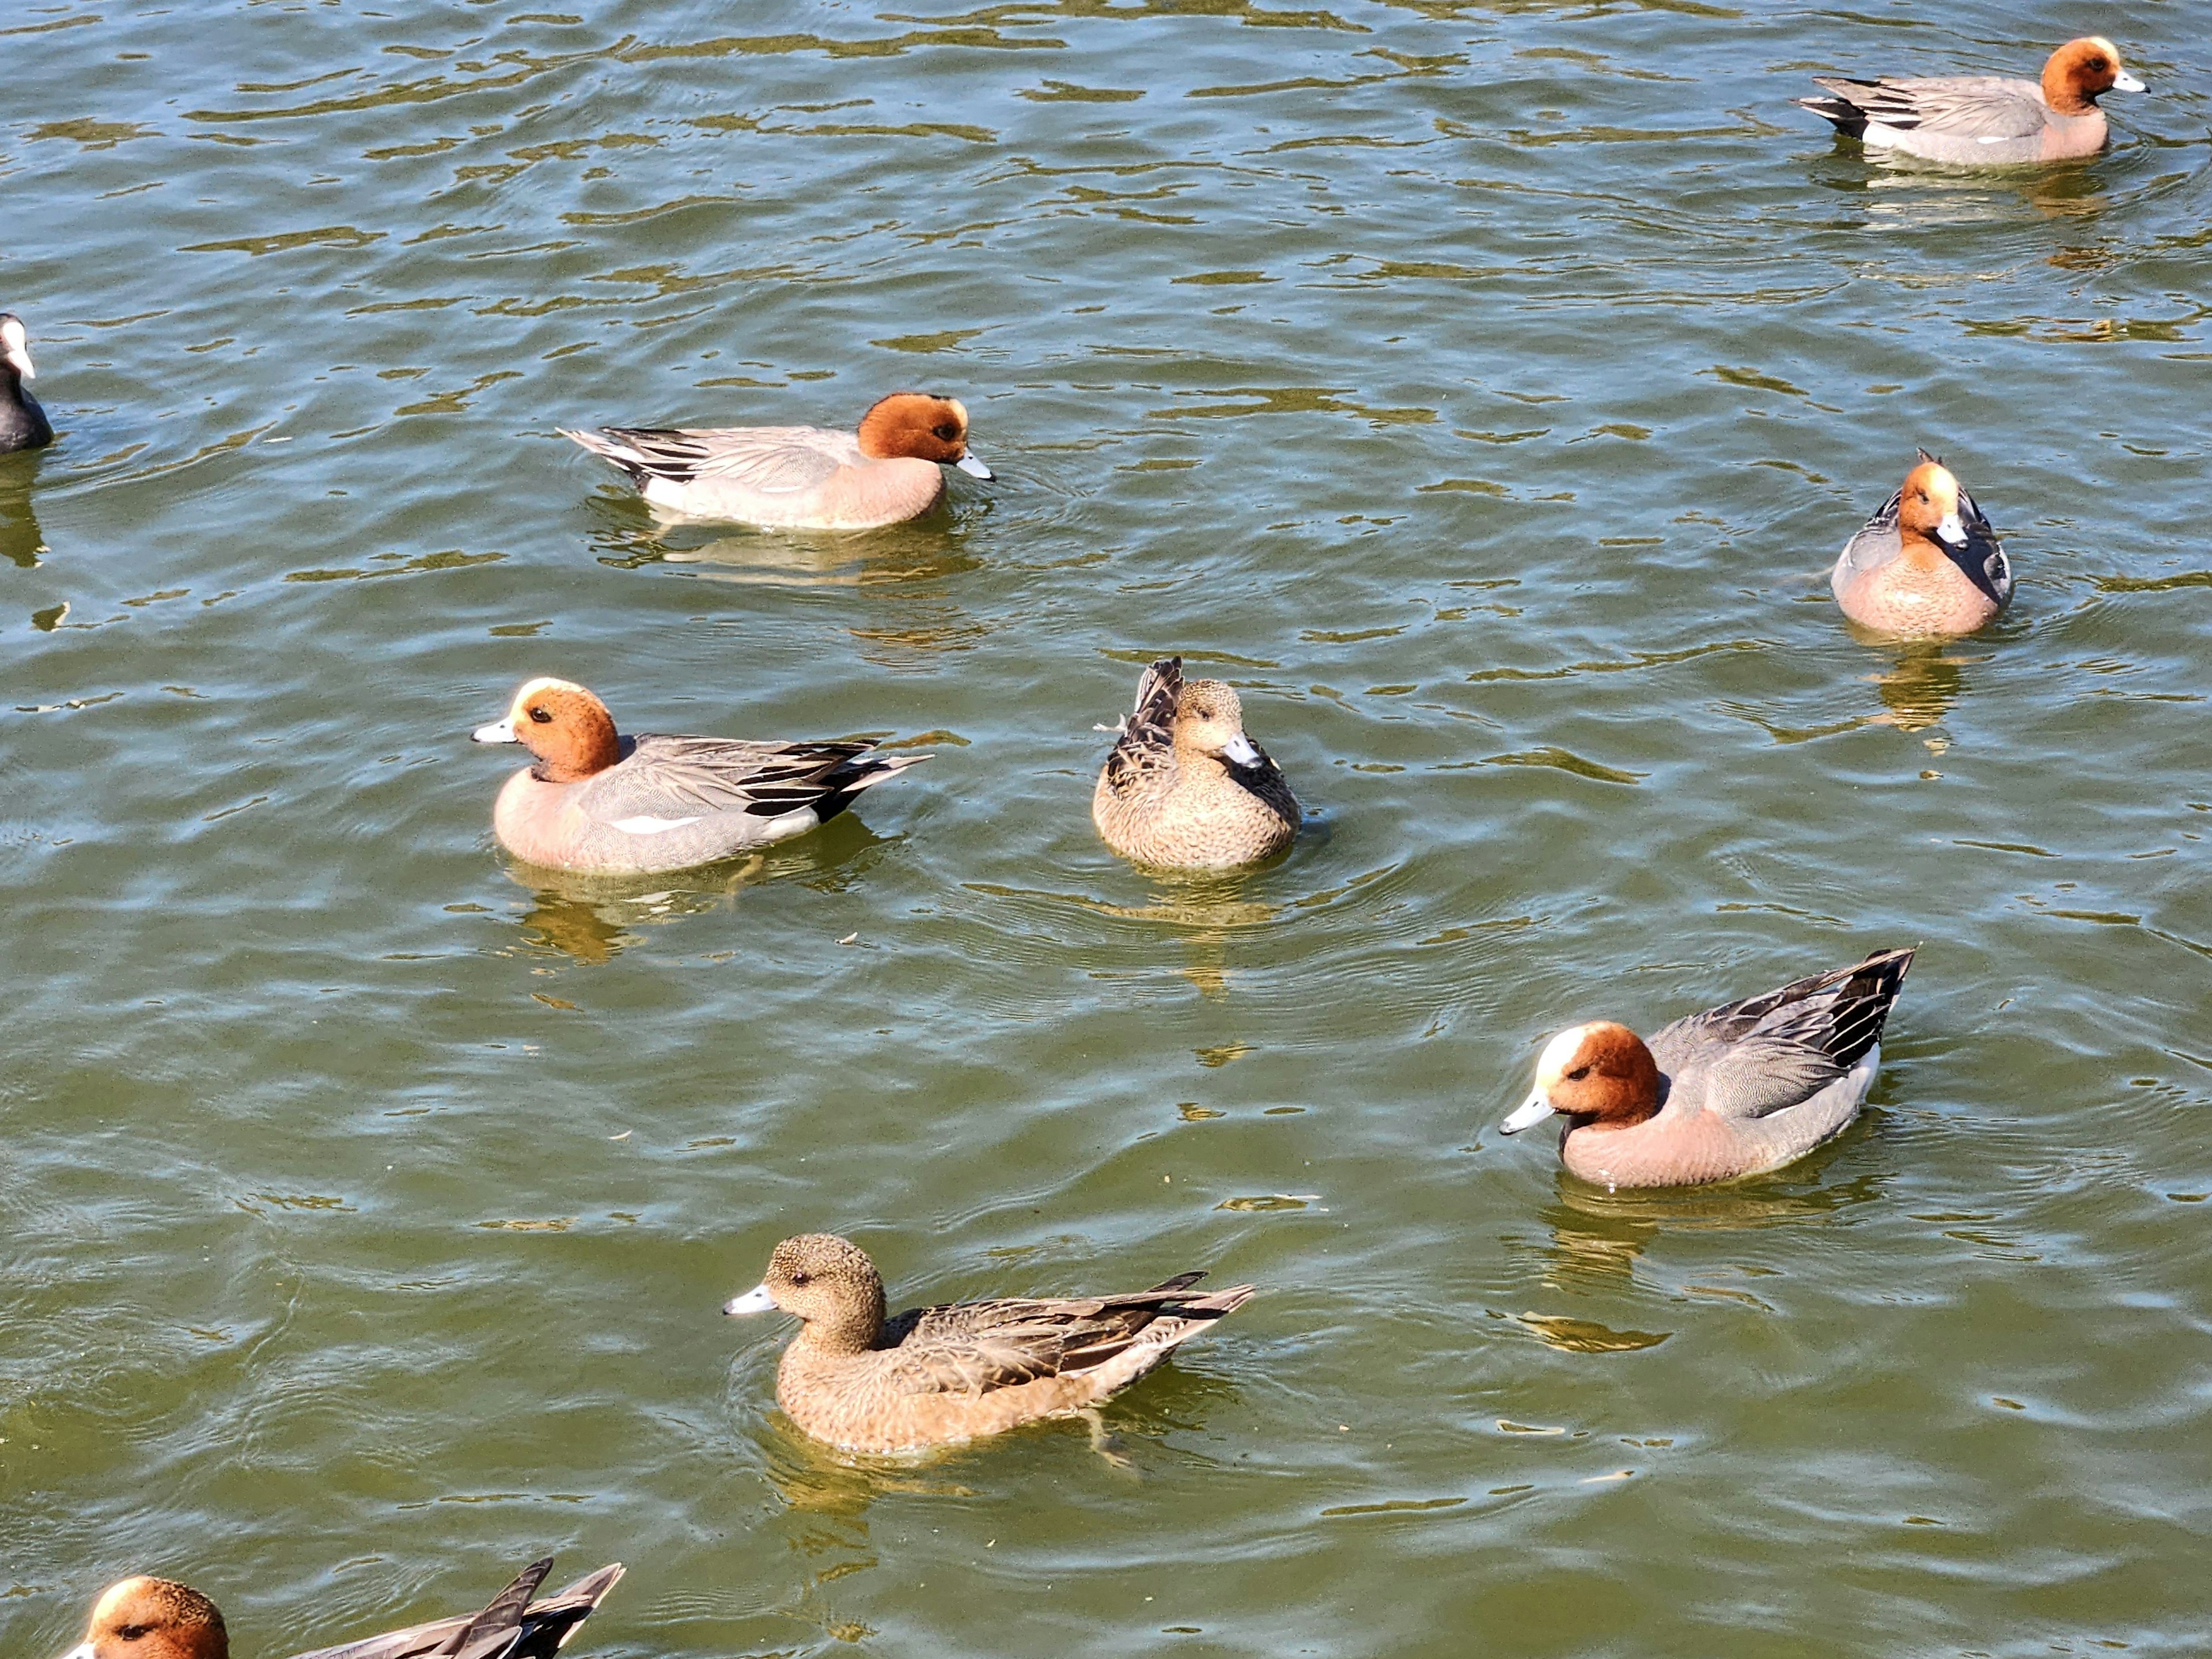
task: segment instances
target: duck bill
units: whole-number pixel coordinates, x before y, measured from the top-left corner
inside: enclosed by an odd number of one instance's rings
[[[1260,751],[1246,735],[1240,733],[1224,744],[1222,750],[1223,756],[1238,766],[1249,767],[1259,765],[1261,758]]]
[[[1509,1136],[1535,1126],[1553,1114],[1554,1109],[1540,1089],[1533,1093],[1528,1099],[1500,1124],[1499,1132]]]
[[[0,357],[25,380],[36,380],[35,369],[27,347],[10,347],[0,352]],[[64,1659],[77,1659],[74,1653]]]
[[[1945,514],[1936,528],[1936,535],[1946,544],[1955,548],[1964,547],[1967,544],[1968,536],[1960,514],[1954,511]]]
[[[2124,70],[2117,72],[2112,89],[2128,93],[2142,93],[2148,90],[2146,84],[2136,77]]]
[[[476,728],[471,734],[472,741],[482,744],[509,744],[520,741],[511,716],[505,720]],[[66,1655],[64,1659],[71,1659]]]
[[[995,476],[989,468],[971,453],[964,453],[955,464],[957,469],[980,480],[991,481]]]
[[[764,1283],[723,1304],[722,1311],[726,1316],[740,1316],[774,1311],[776,1304],[768,1285]]]
[[[94,1650],[93,1644],[89,1641],[85,1641],[62,1656],[60,1659],[94,1659]]]

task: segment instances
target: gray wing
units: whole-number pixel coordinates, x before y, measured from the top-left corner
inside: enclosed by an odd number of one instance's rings
[[[2047,106],[2036,83],[2008,77],[1883,78],[1872,81],[1817,76],[1815,82],[1858,112],[1862,120],[1902,131],[1924,129],[1965,139],[1997,141],[2036,136],[2046,126]]]
[[[1674,1087],[1701,1089],[1706,1107],[1730,1117],[1760,1117],[1799,1103],[1844,1076],[1876,1044],[1915,952],[1910,948],[1875,952],[1851,967],[1805,977],[1776,989],[1674,1021],[1650,1038],[1648,1046]]]
[[[550,1557],[528,1568],[481,1613],[433,1621],[337,1647],[298,1656],[296,1659],[441,1659],[468,1654],[474,1659],[501,1654],[507,1659],[550,1659],[625,1573],[621,1564],[611,1564],[534,1602],[528,1600],[551,1566]]]
[[[913,763],[920,757],[876,757],[872,743],[861,740],[811,743],[754,742],[703,736],[651,734],[637,737],[627,760],[590,781],[578,802],[595,821],[611,823],[640,817],[671,820],[735,811],[771,819],[805,807],[816,807],[825,817],[858,790]]]
[[[606,428],[565,434],[583,447],[624,468],[640,485],[651,477],[684,485],[704,479],[727,482],[766,494],[797,493],[818,487],[842,467],[864,459],[854,434],[803,426],[799,428]]]

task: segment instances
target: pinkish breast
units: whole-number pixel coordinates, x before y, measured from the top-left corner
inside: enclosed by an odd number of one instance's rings
[[[2104,147],[2108,135],[2106,119],[2101,109],[2094,106],[2082,115],[2070,116],[2054,112],[2049,114],[2041,137],[2041,156],[2046,160],[2074,159],[2096,154]]]
[[[526,861],[557,868],[571,866],[586,822],[573,802],[574,786],[542,781],[526,768],[514,774],[503,787],[494,806],[493,824],[497,838],[508,851]]]
[[[816,522],[829,526],[863,527],[904,521],[927,512],[945,491],[943,470],[935,463],[906,456],[881,460],[871,460],[842,467],[823,484],[811,515]]]

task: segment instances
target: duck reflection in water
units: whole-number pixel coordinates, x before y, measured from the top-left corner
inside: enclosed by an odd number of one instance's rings
[[[1966,694],[1968,686],[1964,670],[1969,665],[1986,660],[1986,656],[1956,654],[1956,647],[1937,640],[1893,645],[1891,668],[1871,677],[1886,710],[1871,717],[1875,723],[1888,724],[1910,733],[1923,731],[1941,722]]]
[[[34,459],[27,457],[0,459],[0,556],[5,556],[18,568],[27,570],[38,568],[45,553],[48,552],[33,502],[28,475],[36,464]]]
[[[521,864],[501,866],[509,879],[532,894],[535,902],[518,918],[524,951],[556,952],[586,965],[599,965],[647,939],[642,930],[733,908],[744,890],[776,881],[796,880],[823,890],[840,890],[873,863],[880,849],[902,842],[903,836],[878,836],[848,813],[799,842],[678,875],[613,876],[565,872]]]
[[[1549,1231],[1546,1285],[1562,1291],[1616,1290],[1632,1282],[1634,1267],[1649,1246],[1668,1232],[1746,1232],[1814,1221],[1881,1198],[1887,1177],[1870,1171],[1831,1184],[1817,1184],[1818,1171],[1851,1136],[1779,1173],[1709,1187],[1606,1190],[1557,1171],[1554,1200],[1540,1213]]]

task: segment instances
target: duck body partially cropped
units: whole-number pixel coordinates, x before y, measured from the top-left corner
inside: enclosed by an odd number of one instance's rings
[[[527,1568],[481,1612],[433,1621],[300,1656],[296,1659],[551,1659],[624,1574],[621,1564],[611,1564],[540,1600],[532,1600],[550,1570],[553,1559],[544,1558]],[[84,1640],[63,1659],[228,1659],[228,1634],[222,1615],[205,1595],[176,1581],[140,1575],[109,1586],[95,1603]]]
[[[843,811],[857,794],[929,757],[881,757],[868,741],[767,742],[672,734],[620,735],[604,702],[583,687],[563,680],[538,678],[518,690],[506,718],[473,732],[477,743],[523,743],[537,759],[509,778],[494,805],[494,833],[510,853],[528,862],[564,871],[648,874],[695,867],[802,835]]]
[[[1686,1186],[1729,1180],[1782,1168],[1844,1130],[1856,1116],[1880,1067],[1881,1031],[1915,952],[1905,949],[1874,953],[1855,966],[1801,979],[1772,991],[1676,1020],[1646,1040],[1617,1022],[1600,1021],[1569,1028],[1552,1039],[1539,1060],[1535,1091],[1500,1127],[1509,1135],[1562,1114],[1569,1120],[1560,1142],[1560,1161],[1572,1176],[1609,1188]]]
[[[969,415],[958,399],[907,391],[890,394],[872,405],[853,432],[809,427],[564,429],[564,435],[625,470],[648,505],[669,515],[779,527],[854,530],[884,526],[919,517],[936,506],[946,490],[942,467],[950,465],[986,481],[994,474],[967,449]]]
[[[1089,1298],[1011,1298],[914,1309],[886,1319],[884,1283],[866,1253],[842,1237],[817,1233],[787,1239],[776,1247],[763,1284],[724,1306],[732,1316],[781,1310],[805,1322],[778,1364],[777,1401],[795,1425],[811,1437],[847,1451],[888,1454],[955,1444],[1030,1422],[1085,1412],[1153,1370],[1179,1344],[1244,1304],[1255,1290],[1248,1284],[1207,1294],[1190,1293],[1203,1273],[1182,1273],[1145,1291]]]
[[[2048,162],[2094,155],[2108,142],[2107,122],[2097,99],[2106,91],[2143,92],[2145,85],[2123,68],[2118,49],[2105,37],[2084,37],[2069,41],[2050,54],[2039,81],[1994,76],[1860,79],[1816,76],[1827,94],[1795,100],[1829,121],[1841,134],[1858,138],[1870,149],[1888,150],[1940,162],[1978,166]]]
[[[1141,678],[1133,710],[1114,727],[1116,738],[1095,785],[1092,808],[1095,826],[1114,852],[1163,869],[1221,869],[1256,862],[1290,846],[1300,824],[1301,811],[1279,766],[1244,732],[1237,691],[1218,680],[1184,681],[1179,656],[1155,660]]]
[[[35,378],[35,369],[28,349],[26,327],[14,313],[0,313],[0,453],[40,448],[52,443],[54,433],[45,410],[22,383]]]
[[[2015,585],[2008,557],[1988,519],[1948,469],[1923,449],[1900,487],[1844,547],[1831,574],[1832,590],[1846,617],[1864,627],[1898,636],[1965,635],[1989,623],[2010,603]]]

